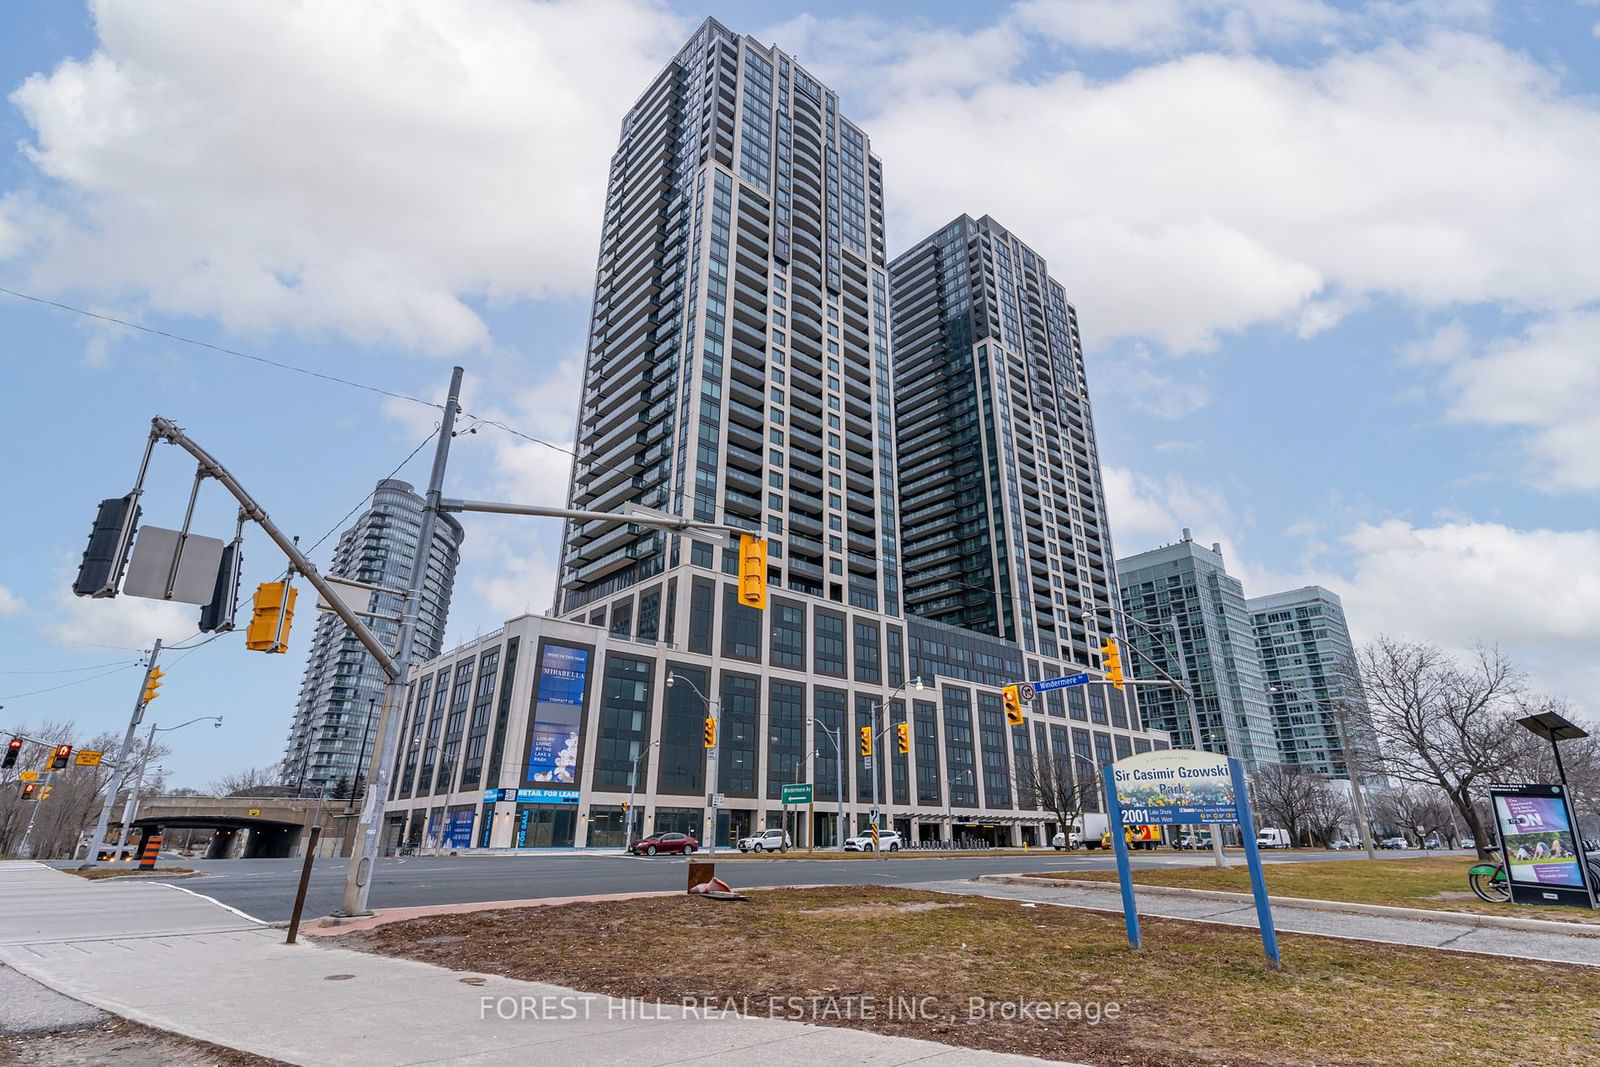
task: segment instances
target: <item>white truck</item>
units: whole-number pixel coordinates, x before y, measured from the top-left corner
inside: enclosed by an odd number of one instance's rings
[[[1287,830],[1279,828],[1262,828],[1258,833],[1256,844],[1258,848],[1291,848],[1290,836]]]

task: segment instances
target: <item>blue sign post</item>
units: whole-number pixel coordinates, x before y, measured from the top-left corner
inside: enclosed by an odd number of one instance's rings
[[[1130,946],[1137,950],[1142,946],[1124,829],[1127,825],[1197,825],[1233,822],[1240,825],[1265,954],[1273,971],[1281,968],[1281,958],[1258,850],[1243,767],[1239,760],[1208,752],[1181,749],[1139,753],[1102,768]]]

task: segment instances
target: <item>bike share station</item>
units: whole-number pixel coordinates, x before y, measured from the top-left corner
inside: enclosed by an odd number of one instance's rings
[[[1143,824],[1170,826],[1238,823],[1248,866],[1264,951],[1273,970],[1281,969],[1281,956],[1262,870],[1243,767],[1238,759],[1204,751],[1177,749],[1136,754],[1105,766],[1102,772],[1112,828]],[[1129,944],[1137,951],[1142,943],[1125,836],[1115,829],[1110,834],[1116,857]]]
[[[1585,730],[1556,713],[1545,712],[1518,719],[1521,726],[1550,743],[1560,784],[1491,784],[1488,789],[1500,843],[1501,865],[1477,864],[1468,873],[1475,892],[1484,900],[1507,899],[1519,904],[1562,905],[1596,908],[1600,861],[1586,854],[1559,749],[1560,742],[1588,737]],[[1493,892],[1486,894],[1477,879],[1486,878]]]

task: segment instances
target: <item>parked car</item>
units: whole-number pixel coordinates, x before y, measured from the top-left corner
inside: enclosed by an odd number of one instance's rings
[[[1209,834],[1202,834],[1188,833],[1181,836],[1174,847],[1181,850],[1203,850],[1212,848],[1212,841]]]
[[[1349,841],[1341,838],[1332,840],[1328,843],[1327,848],[1331,850],[1349,850],[1358,847],[1355,843]]]
[[[759,833],[738,839],[737,846],[741,852],[754,852],[775,851],[793,847],[792,840],[787,832],[779,828],[770,828]]]
[[[902,846],[901,835],[896,831],[890,831],[879,830],[879,850],[894,852],[900,850]],[[847,838],[843,846],[845,851],[870,851],[873,847],[871,835],[867,833]]]
[[[691,836],[682,833],[668,832],[644,838],[634,842],[629,847],[629,852],[635,855],[653,856],[659,853],[676,854],[692,855],[699,847],[699,842]]]
[[[1405,838],[1400,836],[1385,838],[1380,842],[1380,847],[1384,849],[1395,850],[1404,850],[1410,847]]]
[[[1070,835],[1064,832],[1058,832],[1052,837],[1051,846],[1056,850],[1075,850],[1083,846],[1082,833],[1075,828]]]
[[[1264,828],[1259,831],[1256,843],[1257,848],[1290,848],[1292,844],[1288,831],[1280,828]]]
[[[1460,848],[1465,849],[1476,849],[1476,844],[1475,839],[1471,837],[1464,837],[1460,839],[1459,844]]]

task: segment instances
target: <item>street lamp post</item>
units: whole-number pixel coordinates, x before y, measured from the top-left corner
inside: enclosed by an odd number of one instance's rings
[[[836,825],[836,845],[842,849],[844,838],[844,765],[840,735],[816,718],[808,718],[807,723],[823,731],[835,747],[837,764],[836,793],[837,806]]]
[[[638,766],[641,758],[661,743],[657,740],[644,747],[633,757],[630,775],[630,794],[625,823],[625,841],[624,848],[625,854],[631,846],[632,828],[635,815],[635,802]]]
[[[719,782],[718,763],[717,756],[721,741],[720,720],[721,710],[720,701],[708,697],[687,677],[669,673],[665,684],[671,689],[677,681],[683,681],[705,702],[710,717],[713,721],[713,743],[706,748],[707,788],[705,821],[709,826],[707,856],[711,858],[715,854],[718,814],[714,800]]]
[[[875,752],[882,752],[882,739],[890,728],[886,725],[882,731],[877,730],[877,719],[879,711],[886,707],[910,685],[914,690],[921,692],[927,689],[918,675],[909,678],[893,691],[887,699],[874,705],[870,713],[870,725],[873,735]],[[880,805],[878,765],[868,767],[872,785],[872,824],[876,828],[881,818]],[[881,849],[875,848],[875,858],[882,859]]]
[[[139,768],[131,794],[125,808],[117,846],[113,854],[114,861],[119,860],[127,847],[128,833],[132,822],[136,817],[147,763],[156,733],[176,731],[196,722],[205,721],[212,721],[215,728],[220,728],[223,721],[222,716],[201,716],[172,727],[158,727],[153,721],[147,735],[146,743],[140,757]]]
[[[970,776],[974,773],[971,768],[963,770],[950,778],[948,784],[946,792],[947,798],[947,823],[951,846],[954,847],[955,839],[953,817],[953,790],[957,781],[964,777]]]
[[[1347,777],[1351,792],[1352,805],[1360,839],[1369,860],[1377,860],[1371,829],[1366,817],[1364,798],[1350,747],[1344,710],[1340,707],[1330,708],[1339,733],[1341,751],[1346,765]],[[1273,683],[1268,686],[1269,693],[1280,692],[1292,693],[1297,699],[1303,699],[1303,695],[1296,687]]]

